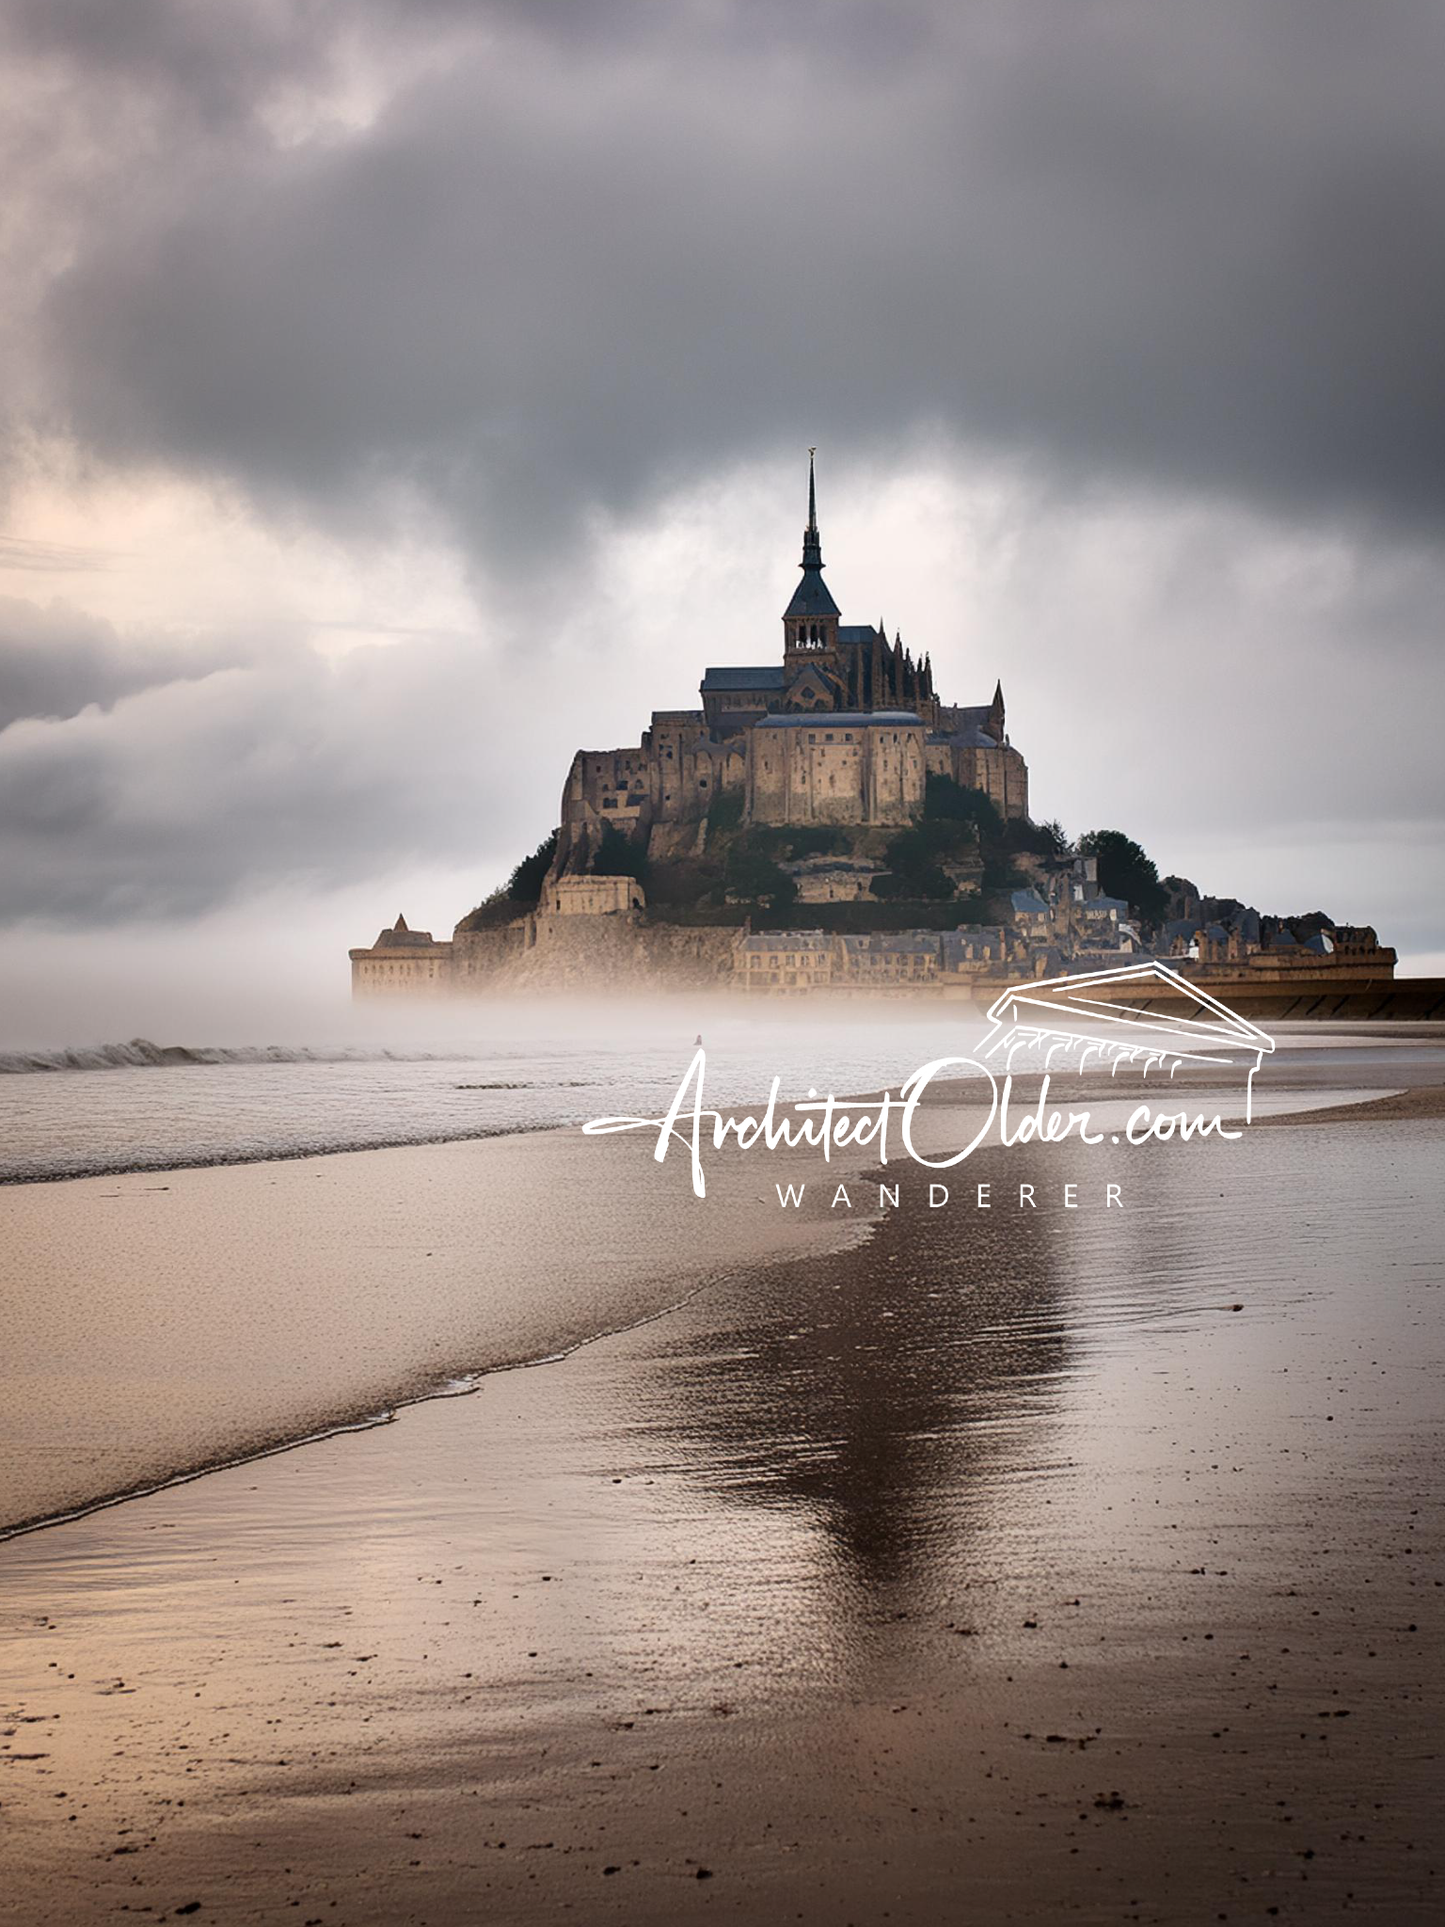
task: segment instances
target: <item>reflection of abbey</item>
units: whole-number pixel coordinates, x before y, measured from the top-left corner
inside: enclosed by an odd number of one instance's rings
[[[1007,741],[1001,686],[987,705],[959,708],[938,700],[929,656],[916,661],[897,636],[891,644],[881,626],[845,624],[824,579],[811,466],[800,581],[783,616],[782,661],[753,667],[708,667],[700,684],[701,709],[656,712],[635,748],[577,752],[563,793],[558,868],[563,875],[587,868],[609,823],[641,842],[654,858],[684,854],[695,842],[710,806],[721,791],[742,797],[743,823],[773,825],[904,825],[922,814],[926,774],[939,773],[987,794],[1005,819],[1027,816],[1027,771],[1023,758]]]

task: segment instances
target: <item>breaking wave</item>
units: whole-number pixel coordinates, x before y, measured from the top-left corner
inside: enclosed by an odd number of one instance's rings
[[[141,1037],[126,1043],[111,1043],[49,1051],[0,1051],[0,1075],[154,1067],[248,1065],[292,1063],[443,1062],[467,1057],[465,1052],[398,1051],[360,1048],[315,1048],[274,1045],[229,1047],[219,1046],[159,1045]]]

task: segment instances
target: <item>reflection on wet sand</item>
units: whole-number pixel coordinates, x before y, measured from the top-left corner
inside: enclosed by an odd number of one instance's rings
[[[855,1611],[889,1611],[906,1595],[916,1602],[934,1590],[942,1530],[951,1539],[982,1531],[990,1468],[1015,1450],[1025,1428],[1039,1451],[1034,1424],[1050,1410],[1053,1385],[1070,1360],[1053,1216],[993,1208],[959,1217],[914,1206],[883,1220],[869,1243],[815,1263],[792,1266],[773,1297],[752,1280],[711,1292],[686,1320],[659,1334],[640,1392],[658,1467],[677,1468],[726,1507],[758,1506],[782,1512],[827,1548],[822,1562]],[[970,1183],[1059,1179],[1060,1161],[1017,1151],[1009,1158],[980,1152],[970,1164]],[[1025,1331],[1032,1323],[1048,1327],[1042,1340]]]

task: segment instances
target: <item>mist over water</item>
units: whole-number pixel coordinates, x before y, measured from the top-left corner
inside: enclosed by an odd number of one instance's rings
[[[974,1051],[986,1026],[969,1005],[834,1011],[775,1004],[753,1009],[717,995],[606,1002],[477,1003],[392,1009],[357,1006],[349,1036],[301,1042],[230,1044],[171,1039],[0,1054],[0,1182],[254,1160],[576,1125],[601,1115],[661,1115],[704,1039],[707,1103],[742,1104],[765,1099],[775,1076],[785,1100],[831,1089],[839,1094],[897,1084],[926,1060]]]

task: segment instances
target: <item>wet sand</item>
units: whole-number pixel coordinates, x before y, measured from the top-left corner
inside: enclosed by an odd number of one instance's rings
[[[746,1266],[666,1314],[544,1365],[490,1375],[474,1395],[407,1408],[390,1424],[217,1473],[0,1547],[0,1919],[87,1923],[132,1914],[252,1922],[813,1920],[1435,1920],[1441,1908],[1441,1513],[1445,1280],[1439,1188],[1445,1122],[1370,1107],[1369,1122],[1327,1113],[1229,1145],[1157,1146],[1131,1156],[1126,1213],[903,1208],[842,1249]],[[1042,1153],[978,1153],[969,1182],[1097,1183],[1103,1168],[1058,1145]]]
[[[0,1187],[0,1302],[7,1338],[0,1364],[0,1529],[381,1414],[486,1369],[554,1354],[663,1310],[724,1269],[839,1240],[820,1200],[785,1216],[769,1198],[766,1171],[725,1159],[700,1206],[676,1158],[659,1171],[637,1141],[558,1132],[273,1162]]]

